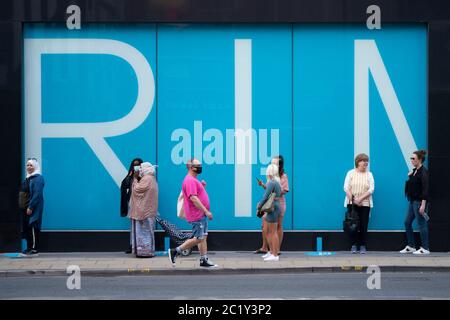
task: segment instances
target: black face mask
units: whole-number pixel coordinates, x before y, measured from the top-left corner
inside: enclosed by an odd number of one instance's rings
[[[193,166],[193,169],[196,169],[194,170],[197,174],[201,174],[202,172],[202,166]]]

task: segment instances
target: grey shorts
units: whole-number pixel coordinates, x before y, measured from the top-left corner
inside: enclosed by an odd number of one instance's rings
[[[192,237],[195,238],[196,238],[199,240],[203,240],[208,234],[208,222],[207,217],[204,217],[204,218],[198,221],[191,222],[193,233]]]

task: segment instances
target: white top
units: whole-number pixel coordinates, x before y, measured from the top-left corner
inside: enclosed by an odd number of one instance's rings
[[[350,193],[356,197],[360,196],[366,192],[370,192],[369,198],[363,201],[362,206],[368,206],[373,207],[373,202],[372,195],[374,191],[375,187],[374,179],[372,173],[368,171],[362,173],[353,169],[347,172],[344,184],[344,192],[350,191]],[[345,196],[344,207],[346,207],[349,203],[347,196]]]

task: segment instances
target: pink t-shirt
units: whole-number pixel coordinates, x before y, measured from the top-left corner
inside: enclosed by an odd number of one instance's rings
[[[282,195],[279,200],[280,200],[280,203],[284,204],[286,203],[285,194],[285,193],[289,192],[289,187],[288,178],[287,174],[284,173],[280,179],[282,191]]]
[[[204,212],[200,209],[198,209],[190,199],[191,196],[197,196],[200,201],[205,207],[208,210],[210,210],[210,203],[208,195],[204,187],[200,181],[192,176],[188,174],[185,178],[182,185],[182,189],[184,200],[184,209],[187,221],[189,222],[198,221],[205,217]]]

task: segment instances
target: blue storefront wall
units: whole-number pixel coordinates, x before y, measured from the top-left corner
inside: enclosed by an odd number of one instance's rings
[[[186,170],[185,166],[177,164],[179,160],[173,161],[173,148],[179,143],[183,143],[180,138],[171,143],[172,133],[184,128],[190,133],[191,152],[205,164],[204,172],[201,178],[206,180],[215,220],[211,223],[211,228],[225,230],[250,230],[260,228],[261,221],[255,216],[256,203],[264,190],[256,184],[256,177],[266,179],[261,174],[261,170],[275,153],[270,148],[270,129],[279,129],[279,152],[287,159],[292,159],[292,70],[291,27],[282,25],[275,27],[262,26],[206,25],[196,25],[185,27],[167,25],[158,27],[158,159],[160,166],[159,175],[161,211],[171,219],[176,219],[176,201]],[[239,181],[239,173],[235,173],[236,155],[232,146],[234,138],[226,133],[235,128],[235,98],[240,94],[235,92],[235,58],[236,40],[250,40],[251,52],[251,101],[251,126],[254,130],[253,152],[250,181]],[[234,191],[239,188],[251,196],[248,207],[235,209],[236,196]],[[286,218],[286,227],[292,228],[291,201]],[[287,160],[287,172],[291,172],[292,162]],[[210,152],[209,145],[217,143],[218,147]],[[198,129],[202,125],[203,137],[199,130],[195,133],[194,126]],[[208,130],[215,137],[208,140]],[[268,137],[268,151],[263,145]],[[190,158],[186,153],[184,160]]]
[[[204,171],[200,178],[206,180],[214,219],[210,224],[211,230],[259,230],[261,222],[255,215],[256,204],[263,191],[256,183],[273,155],[284,155],[291,191],[287,196],[288,205],[284,225],[287,230],[340,230],[342,225],[345,173],[352,167],[354,155],[368,146],[376,185],[370,230],[401,230],[406,204],[403,194],[403,185],[408,168],[405,158],[411,150],[411,138],[417,148],[426,148],[426,27],[421,25],[393,25],[374,32],[358,25],[204,25],[100,24],[84,25],[81,30],[71,31],[60,25],[27,24],[24,35],[25,60],[24,71],[24,157],[39,155],[46,181],[43,229],[48,230],[127,230],[130,222],[119,216],[119,184],[132,158],[137,156],[158,165],[159,201],[160,214],[184,228],[189,226],[176,218],[176,202],[186,170],[183,163],[192,156],[203,159]],[[364,71],[366,50],[374,57],[378,51],[402,112],[393,109],[385,76],[375,82],[372,73],[381,71],[379,66],[368,64],[369,144],[360,144],[355,129],[355,97],[365,90],[361,82],[355,83],[356,70]],[[252,147],[245,148],[233,137],[239,128],[250,129]],[[245,150],[251,150],[252,156],[240,162]]]
[[[407,204],[404,195],[404,183],[407,177],[410,151],[402,154],[401,145],[409,130],[400,130],[397,138],[392,127],[403,124],[400,117],[403,114],[417,148],[426,149],[427,98],[426,27],[421,25],[384,26],[382,30],[373,31],[358,25],[343,26],[339,25],[295,25],[294,30],[294,161],[295,165],[294,218],[294,229],[331,230],[338,229],[342,224],[344,197],[343,187],[346,172],[354,166],[354,154],[365,151],[370,154],[370,167],[375,179],[374,207],[371,213],[369,230],[402,230]],[[387,110],[393,109],[387,99],[385,105],[380,98],[382,94],[386,96],[389,89],[386,83],[375,84],[372,72],[368,76],[368,86],[361,85],[355,78],[358,54],[365,58],[369,53],[362,50],[356,51],[356,41],[374,41],[398,100],[401,111],[389,120]],[[355,150],[355,143],[364,139],[355,130],[355,96],[368,89],[368,118],[369,150]]]

